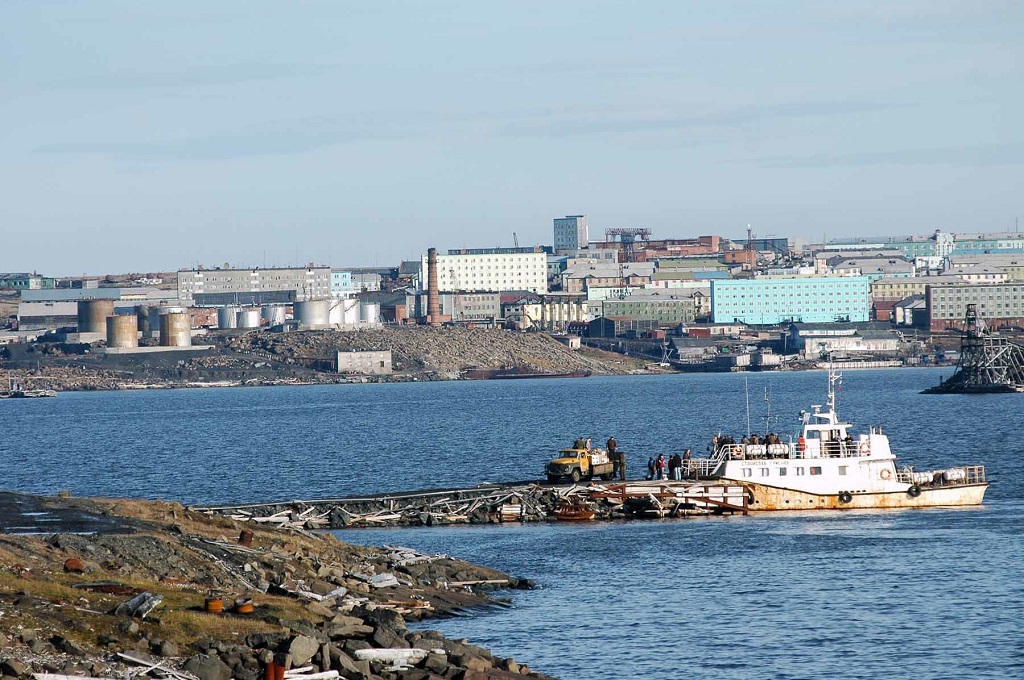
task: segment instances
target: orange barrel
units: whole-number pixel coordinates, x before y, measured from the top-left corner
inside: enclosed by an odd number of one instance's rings
[[[253,532],[244,528],[240,533],[238,541],[241,546],[247,547],[251,547],[252,543],[253,536]]]
[[[210,613],[222,613],[223,609],[223,600],[219,597],[208,597],[205,601],[205,610]]]
[[[254,613],[254,606],[251,599],[241,599],[236,602],[234,609],[236,614],[245,615],[249,615]]]

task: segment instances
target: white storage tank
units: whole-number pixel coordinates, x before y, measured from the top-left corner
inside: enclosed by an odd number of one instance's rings
[[[365,324],[375,324],[379,322],[380,314],[380,307],[379,303],[369,302],[362,302],[360,306],[360,321]]]
[[[283,324],[286,322],[287,316],[286,307],[283,305],[265,305],[262,310],[263,318],[266,319],[269,326],[274,326]]]
[[[231,305],[218,308],[218,327],[221,329],[232,329],[238,327],[238,315],[241,308]]]
[[[247,308],[249,307],[240,309],[237,316],[239,328],[248,329],[259,328],[260,324],[260,312],[259,308]]]
[[[311,299],[313,300],[298,301],[293,304],[294,313],[294,317],[299,323],[301,328],[308,329],[321,329],[330,326],[330,300],[326,299]]]

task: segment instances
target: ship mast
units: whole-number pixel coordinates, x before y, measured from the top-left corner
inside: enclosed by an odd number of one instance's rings
[[[837,385],[841,385],[842,374],[835,371],[830,354],[828,364],[828,407],[831,412],[835,414],[838,421],[838,414],[836,410],[836,393]]]

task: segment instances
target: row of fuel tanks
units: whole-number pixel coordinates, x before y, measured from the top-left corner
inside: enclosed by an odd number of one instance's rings
[[[105,334],[108,348],[127,348],[138,347],[139,337],[158,337],[160,346],[177,347],[191,347],[193,320],[189,308],[178,306],[136,306],[133,313],[115,313],[114,300],[82,300],[78,306],[78,333],[83,334]],[[292,303],[292,315],[297,328],[305,330],[376,325],[380,323],[380,309],[377,303],[362,302],[357,299],[315,299]],[[255,329],[265,326],[284,326],[288,321],[288,306],[283,304],[258,307],[228,306],[217,308],[217,326],[222,329]]]

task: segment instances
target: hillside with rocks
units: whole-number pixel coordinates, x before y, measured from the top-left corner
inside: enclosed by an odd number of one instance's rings
[[[367,548],[345,544],[332,535],[246,524],[189,510],[177,503],[40,497],[2,493],[2,512],[32,510],[56,516],[75,515],[74,533],[14,535],[0,533],[0,673],[9,680],[44,673],[112,678],[148,673],[177,680],[258,680],[281,677],[366,680],[499,680],[546,677],[511,659],[495,657],[485,649],[426,630],[409,631],[406,622],[502,603],[493,598],[493,587],[530,588],[532,584],[496,571],[445,556],[420,554],[403,548]]]
[[[340,350],[391,350],[395,373],[433,373],[445,377],[456,377],[468,368],[503,369],[518,368],[529,373],[573,373],[622,374],[636,369],[637,363],[615,354],[590,350],[572,350],[545,333],[527,333],[490,328],[409,326],[397,327],[384,326],[353,331],[319,331],[282,334],[252,333],[228,342],[227,347],[236,351],[260,354],[279,360],[298,359],[329,359],[333,352]]]

